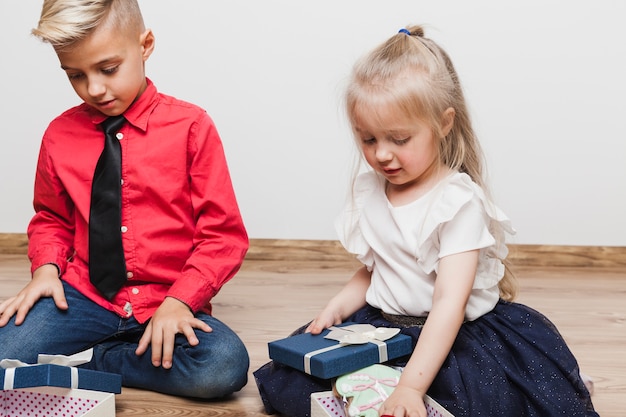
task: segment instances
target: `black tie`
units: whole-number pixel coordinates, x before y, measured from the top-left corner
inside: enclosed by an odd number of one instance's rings
[[[102,124],[105,135],[104,149],[97,163],[94,175],[92,187],[89,226],[89,270],[91,283],[109,300],[116,294],[126,281],[126,269],[121,232],[121,147],[116,134],[125,122],[124,117],[120,115],[107,118]]]

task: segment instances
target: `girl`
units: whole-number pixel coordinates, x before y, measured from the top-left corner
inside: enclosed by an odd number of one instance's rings
[[[511,301],[516,293],[513,278],[503,262],[508,252],[504,242],[505,233],[514,233],[507,217],[489,201],[482,176],[482,155],[469,118],[458,76],[446,52],[425,36],[422,28],[403,29],[356,64],[346,95],[347,112],[361,153],[372,170],[358,175],[354,182],[352,200],[337,222],[340,241],[348,251],[355,254],[364,265],[308,326],[299,330],[314,333],[345,321],[369,323],[379,327],[399,327],[416,343],[411,357],[391,364],[405,367],[398,385],[379,410],[380,415],[420,417],[427,416],[423,399],[426,392],[456,416],[597,416],[575,360],[555,326],[540,313]],[[310,392],[330,390],[330,383],[271,362],[254,373],[267,411],[296,416],[308,416]]]

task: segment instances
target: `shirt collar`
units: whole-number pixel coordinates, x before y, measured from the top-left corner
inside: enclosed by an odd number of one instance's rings
[[[146,131],[149,118],[152,112],[156,106],[158,101],[157,89],[150,79],[146,78],[147,86],[143,93],[131,105],[123,114],[129,123],[135,127],[140,129]],[[106,116],[99,112],[94,110],[91,119],[94,124],[101,124],[106,118]]]

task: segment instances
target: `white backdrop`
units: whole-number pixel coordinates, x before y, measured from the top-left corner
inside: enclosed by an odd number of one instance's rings
[[[251,238],[308,239],[336,239],[332,223],[343,202],[353,159],[352,143],[341,105],[344,82],[355,59],[408,23],[427,23],[427,34],[448,49],[461,76],[477,130],[487,154],[491,183],[497,203],[512,219],[518,232],[511,242],[533,244],[626,246],[626,135],[623,122],[626,118],[626,2],[615,0],[582,1],[412,0],[329,0],[307,1],[269,0],[140,0],[146,24],[154,30],[158,46],[147,64],[147,73],[161,91],[203,106],[215,120],[222,137],[243,216]],[[0,67],[0,196],[0,233],[24,233],[32,213],[32,186],[40,137],[51,118],[78,102],[51,48],[29,34],[38,21],[41,0],[0,0],[0,36],[2,63]]]

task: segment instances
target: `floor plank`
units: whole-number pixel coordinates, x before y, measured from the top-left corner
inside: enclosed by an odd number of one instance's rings
[[[521,287],[518,300],[544,313],[556,324],[577,357],[583,371],[593,377],[595,383],[594,404],[602,417],[622,417],[626,408],[626,272],[623,268],[534,268],[524,267],[516,270]],[[240,273],[224,287],[214,301],[215,314],[239,333],[249,349],[252,371],[267,361],[267,342],[284,337],[295,328],[312,319],[325,302],[344,284],[355,264],[332,261],[318,263],[287,260],[246,261]],[[251,373],[249,383],[243,390],[227,400],[208,402],[195,401],[127,388],[116,398],[117,416],[265,416]],[[0,255],[0,299],[4,299],[20,290],[28,280],[28,263],[24,255]]]

